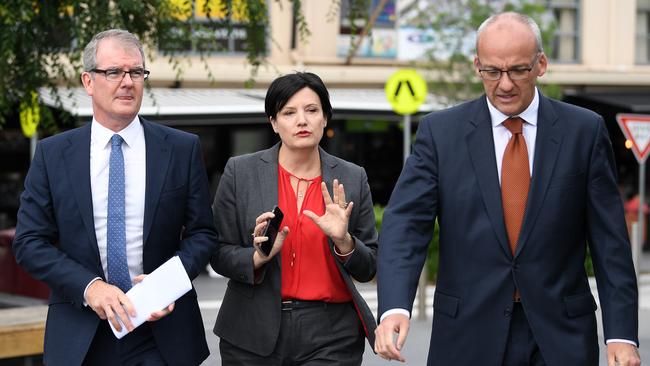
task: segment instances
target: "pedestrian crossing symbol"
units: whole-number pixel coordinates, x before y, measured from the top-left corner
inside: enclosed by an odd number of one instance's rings
[[[426,100],[427,92],[427,86],[425,81],[414,69],[402,69],[393,74],[386,83],[385,88],[386,96],[392,107],[395,112],[402,115],[410,115],[418,111],[421,104]]]

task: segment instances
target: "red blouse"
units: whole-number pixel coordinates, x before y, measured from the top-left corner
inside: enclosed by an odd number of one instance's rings
[[[320,216],[324,214],[325,208],[320,187],[322,176],[309,180],[299,178],[299,184],[309,184],[299,213],[297,209],[297,200],[296,193],[291,184],[291,174],[279,165],[278,193],[279,205],[284,214],[282,227],[288,226],[290,231],[284,242],[281,252],[282,279],[281,292],[282,299],[317,300],[335,303],[347,302],[353,300],[342,278],[328,244],[328,238],[314,222],[302,213],[306,208]]]

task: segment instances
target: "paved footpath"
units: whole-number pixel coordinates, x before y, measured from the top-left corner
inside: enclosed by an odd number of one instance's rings
[[[427,320],[419,321],[414,314],[406,344],[403,351],[407,362],[403,364],[385,361],[373,354],[370,348],[366,343],[366,351],[364,355],[363,366],[407,365],[422,366],[426,364],[431,325],[433,294],[435,290],[435,286],[428,286],[427,291]],[[216,317],[227,282],[225,278],[213,278],[203,273],[194,282],[199,295],[199,303],[203,317],[209,346],[211,351],[211,356],[202,364],[206,366],[214,366],[221,365],[218,348],[218,339],[212,331]],[[641,345],[640,352],[644,363],[650,363],[650,253],[644,253],[643,264],[640,268],[647,273],[640,276],[639,284],[640,307],[639,312],[639,336]],[[360,291],[375,313],[377,308],[376,287],[374,283],[359,285]],[[601,343],[600,366],[606,366],[605,353],[605,346]],[[600,318],[600,310],[598,310],[598,320],[599,340],[602,340],[602,328]],[[590,280],[592,291],[597,299],[597,291],[595,285],[595,280]],[[418,308],[416,303],[414,309]]]

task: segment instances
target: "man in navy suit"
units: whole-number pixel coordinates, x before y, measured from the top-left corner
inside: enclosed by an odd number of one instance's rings
[[[97,34],[84,49],[82,83],[92,99],[93,121],[85,126],[42,140],[38,145],[25,182],[13,248],[18,262],[34,277],[47,283],[51,290],[45,334],[44,361],[48,365],[199,365],[209,354],[195,290],[190,291],[168,307],[150,315],[149,321],[134,330],[126,312],[133,314],[134,309],[124,292],[174,255],[179,256],[190,278],[196,277],[208,262],[217,242],[210,206],[207,180],[197,136],[149,122],[137,115],[141,105],[145,80],[150,72],[146,70],[142,45],[134,35],[124,30],[110,30]],[[131,332],[118,341],[112,334],[108,321],[120,328],[118,317]]]
[[[404,361],[401,351],[408,333],[410,312],[436,218],[440,227],[440,257],[428,365],[598,365],[598,343],[594,300],[583,264],[589,248],[596,274],[609,365],[639,365],[637,287],[621,200],[618,193],[612,148],[603,119],[595,113],[545,97],[536,89],[536,79],[545,73],[548,61],[543,51],[539,28],[531,18],[517,13],[503,13],[487,19],[477,31],[477,54],[473,63],[483,83],[485,95],[475,100],[428,115],[420,123],[412,153],[403,170],[384,215],[378,255],[378,287],[380,323],[377,329],[375,348],[382,358]]]

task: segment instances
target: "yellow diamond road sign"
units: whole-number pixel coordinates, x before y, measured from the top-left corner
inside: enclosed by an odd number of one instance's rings
[[[20,103],[20,112],[19,117],[22,130],[24,135],[29,138],[35,133],[37,128],[40,121],[40,111],[38,101],[38,93],[32,91],[30,99],[24,100]]]
[[[426,100],[427,92],[427,86],[425,81],[414,69],[402,69],[393,74],[386,83],[385,88],[386,96],[392,107],[395,112],[402,115],[409,115],[417,112],[421,104]]]

